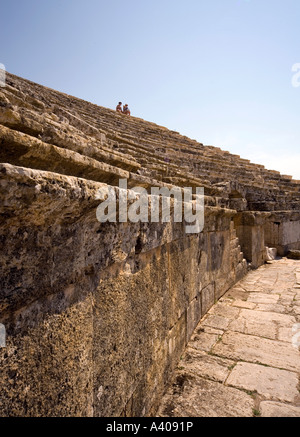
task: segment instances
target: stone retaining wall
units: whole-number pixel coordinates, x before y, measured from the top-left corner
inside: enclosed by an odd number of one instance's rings
[[[5,416],[91,416],[148,415],[154,412],[167,382],[198,322],[216,300],[234,283],[245,274],[247,267],[234,232],[232,220],[235,211],[212,207],[205,208],[205,228],[200,234],[185,234],[183,223],[135,223],[99,223],[96,218],[97,190],[102,184],[67,176],[3,164],[0,169],[1,198],[5,204],[6,220],[1,222],[0,233],[2,244],[2,294],[0,323],[4,324],[7,334],[6,347],[0,349],[0,415]]]

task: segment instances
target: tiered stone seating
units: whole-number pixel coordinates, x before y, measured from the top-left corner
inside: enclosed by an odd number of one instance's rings
[[[121,177],[132,178],[137,183],[145,184],[145,178],[151,180],[152,185],[204,186],[206,195],[224,198],[229,206],[229,198],[221,187],[222,183],[231,182],[237,183],[245,189],[244,196],[248,203],[248,209],[281,210],[292,210],[296,208],[300,198],[299,191],[300,181],[293,180],[291,176],[283,175],[276,171],[267,169],[262,165],[252,163],[248,160],[213,146],[206,146],[176,132],[133,116],[128,117],[111,110],[41,86],[9,74],[7,74],[7,85],[0,93],[1,108],[0,123],[7,128],[37,138],[40,142],[33,142],[30,151],[25,148],[21,159],[21,140],[16,154],[16,143],[10,151],[6,144],[1,153],[3,159],[12,164],[20,164],[42,169],[46,166],[42,159],[32,158],[40,150],[48,151],[47,144],[58,147],[52,148],[47,160],[47,168],[60,172],[69,172],[82,177],[114,183]],[[54,151],[62,164],[50,164]],[[71,165],[75,158],[83,160],[79,169]],[[99,169],[96,173],[86,169],[86,164]],[[67,167],[63,162],[63,154],[69,162]],[[6,129],[2,135],[12,135]],[[68,155],[59,149],[69,150]]]

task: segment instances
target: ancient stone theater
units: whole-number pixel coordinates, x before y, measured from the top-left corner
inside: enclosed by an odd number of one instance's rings
[[[0,88],[0,186],[1,190],[0,223],[1,258],[0,321],[4,338],[0,350],[0,416],[155,416],[167,385],[198,323],[230,287],[274,257],[299,256],[300,242],[300,181],[213,146],[203,144],[159,125],[84,101],[7,73],[5,86]],[[187,187],[193,189],[192,206],[196,201],[196,188],[203,188],[203,226],[196,232],[186,232],[187,223],[170,215],[170,220],[118,220],[118,203],[140,186],[149,197],[154,187],[165,193],[174,189],[182,193]],[[103,192],[113,193],[115,201],[115,220],[98,221],[97,214]],[[174,197],[169,196],[170,212],[174,210]]]

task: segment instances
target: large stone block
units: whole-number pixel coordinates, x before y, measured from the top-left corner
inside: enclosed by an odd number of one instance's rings
[[[1,319],[7,330],[6,348],[0,348],[0,416],[38,417],[51,416],[93,416],[93,372],[92,368],[93,352],[92,300],[90,296],[76,296],[76,287],[72,286],[64,290],[60,294],[41,299],[21,309],[9,317]]]

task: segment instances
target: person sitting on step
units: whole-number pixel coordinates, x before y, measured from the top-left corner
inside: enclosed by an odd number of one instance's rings
[[[116,111],[122,113],[122,102],[119,102],[116,108]]]
[[[130,115],[130,111],[128,105],[129,104],[125,104],[123,108],[123,113],[127,115]]]

